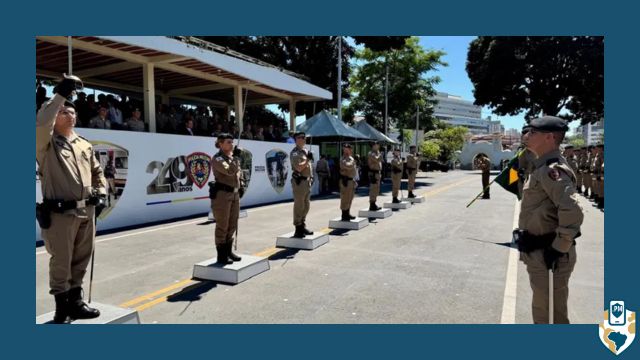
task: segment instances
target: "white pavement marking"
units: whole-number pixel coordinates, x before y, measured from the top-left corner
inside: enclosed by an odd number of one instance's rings
[[[95,244],[122,238],[127,237],[163,230],[186,225],[190,225],[204,221],[208,221],[206,217],[204,218],[199,218],[199,219],[166,226],[160,226],[145,230],[106,238],[102,239],[96,239]],[[47,253],[46,249],[41,251],[37,251],[36,255],[46,254]]]
[[[501,324],[515,324],[517,288],[517,278],[519,254],[517,248],[510,248],[508,262],[506,279],[501,320]],[[517,228],[520,211],[520,202],[516,200],[513,221],[513,229]]]

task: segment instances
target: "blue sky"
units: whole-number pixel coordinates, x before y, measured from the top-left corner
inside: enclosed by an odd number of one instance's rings
[[[474,101],[473,86],[468,76],[465,68],[466,64],[467,52],[469,44],[476,36],[429,36],[420,38],[420,45],[426,49],[443,50],[446,54],[443,59],[449,65],[446,67],[441,67],[435,74],[441,78],[441,83],[435,86],[436,90],[459,96],[466,100]],[[482,117],[491,116],[493,120],[500,120],[506,129],[513,128],[519,129],[524,125],[524,115],[510,116],[498,116],[491,113],[490,109],[485,107],[482,111]]]

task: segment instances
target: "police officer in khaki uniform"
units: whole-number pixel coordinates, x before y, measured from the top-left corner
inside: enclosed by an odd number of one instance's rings
[[[415,182],[420,162],[420,158],[417,154],[417,150],[415,145],[410,145],[410,152],[407,156],[406,161],[406,166],[408,178],[408,198],[414,198],[416,197],[413,192],[415,186]]]
[[[350,210],[354,196],[356,187],[356,183],[354,179],[356,177],[357,167],[355,159],[352,156],[352,146],[349,144],[343,144],[343,155],[340,162],[340,206],[342,212],[341,221],[350,221],[356,218],[350,214]]]
[[[215,232],[215,241],[217,253],[217,262],[221,264],[230,264],[235,261],[240,261],[241,258],[232,252],[234,234],[238,225],[241,192],[243,191],[243,174],[239,158],[241,150],[233,145],[233,135],[224,132],[217,137],[215,145],[219,150],[212,158],[212,168],[215,182],[210,183],[210,196],[212,200],[212,209],[216,223]]]
[[[593,161],[592,172],[592,181],[594,189],[594,202],[599,206],[601,200],[602,194],[601,192],[603,189],[601,182],[602,182],[602,176],[603,156],[603,145],[595,145],[595,156]]]
[[[379,149],[379,143],[375,141],[372,145],[372,150],[368,153],[367,162],[368,166],[369,186],[369,200],[370,204],[369,211],[377,211],[381,209],[376,203],[380,190],[380,186],[382,165],[382,154]]]
[[[478,156],[477,166],[482,172],[481,176],[483,193],[482,199],[490,199],[490,193],[489,180],[490,176],[491,162],[489,158],[484,155]]]
[[[571,145],[566,145],[564,148],[563,155],[567,161],[573,172],[576,174],[579,172],[579,165],[576,157],[574,151],[574,147]],[[577,178],[577,174],[576,177],[576,185],[578,182]],[[577,191],[577,186],[576,189]]]
[[[591,165],[593,161],[594,155],[593,145],[589,145],[587,148],[587,155],[585,161],[583,165],[583,178],[585,190],[584,191],[584,196],[588,198],[593,195],[592,183],[591,172]]]
[[[519,219],[519,228],[514,231],[521,254],[521,260],[525,263],[533,292],[532,307],[533,319],[535,323],[548,323],[549,306],[548,301],[549,269],[553,270],[554,288],[554,323],[569,323],[567,306],[569,279],[576,262],[575,239],[579,236],[584,214],[579,206],[575,190],[576,179],[572,169],[560,153],[559,147],[568,128],[564,120],[556,117],[545,116],[530,121],[530,131],[525,135],[527,148],[535,154],[534,168],[525,181]]]
[[[314,235],[311,231],[306,228],[306,217],[310,208],[310,197],[313,178],[312,160],[309,151],[304,148],[306,141],[305,139],[306,135],[304,132],[298,132],[294,134],[296,145],[292,150],[290,154],[290,159],[293,172],[291,181],[294,200],[293,215],[293,223],[295,227],[295,232],[293,237],[302,238],[306,235]]]
[[[599,200],[597,204],[599,209],[604,209],[604,146],[605,145],[602,144],[598,145],[600,157],[601,158],[599,170]]]
[[[53,322],[63,324],[75,319],[86,319],[99,317],[100,311],[87,306],[82,299],[83,293],[82,286],[85,273],[94,249],[95,229],[95,218],[106,205],[106,181],[99,163],[95,157],[91,143],[75,133],[76,111],[70,99],[74,92],[82,88],[82,80],[73,76],[66,76],[54,90],[55,94],[48,102],[44,103],[37,114],[36,125],[36,159],[38,163],[43,195],[43,203],[37,205],[36,212],[41,229],[47,252],[51,255],[49,264],[50,292],[55,298],[56,308]]]
[[[575,172],[577,183],[576,190],[578,193],[582,193],[583,176],[582,175],[581,168],[583,160],[584,152],[582,147],[578,147],[574,149],[574,153],[576,161],[577,169]]]
[[[400,203],[400,200],[398,198],[398,194],[401,186],[403,166],[403,161],[400,156],[400,151],[397,147],[393,151],[393,157],[391,161],[392,183],[392,196],[393,198],[392,203]]]

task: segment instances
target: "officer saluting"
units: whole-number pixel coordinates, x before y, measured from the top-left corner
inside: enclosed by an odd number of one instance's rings
[[[398,193],[401,186],[402,175],[403,165],[403,161],[400,157],[400,151],[397,147],[393,151],[393,159],[391,160],[392,180],[392,196],[393,198],[392,203],[400,203],[400,200],[398,198]]]
[[[372,146],[372,150],[368,154],[367,160],[370,186],[369,187],[369,196],[370,206],[369,211],[376,211],[382,209],[376,205],[376,201],[380,191],[380,185],[382,165],[382,155],[379,149],[379,142],[374,142]]]
[[[519,220],[519,229],[515,230],[518,238],[518,247],[521,253],[521,260],[525,263],[533,292],[532,307],[533,319],[535,323],[549,323],[549,305],[549,269],[553,270],[554,295],[554,311],[553,315],[554,323],[569,323],[567,304],[569,279],[576,262],[575,238],[579,237],[583,214],[576,196],[576,176],[566,160],[560,153],[559,146],[563,140],[568,127],[565,121],[557,117],[545,116],[531,120],[529,132],[524,136],[527,148],[535,154],[532,171],[525,180]]]
[[[340,161],[340,207],[342,211],[341,221],[350,221],[356,218],[350,215],[350,210],[355,192],[356,184],[354,179],[356,176],[357,169],[355,160],[352,156],[352,146],[346,143],[343,147],[343,155]]]
[[[408,177],[408,198],[415,198],[415,195],[413,193],[417,172],[419,166],[420,160],[417,154],[417,150],[415,145],[410,145],[410,152],[407,156],[406,161],[406,165]]]
[[[295,227],[295,232],[293,237],[302,238],[306,235],[313,235],[313,233],[306,228],[306,217],[310,208],[310,198],[312,182],[312,160],[309,151],[304,148],[306,141],[305,139],[306,135],[304,132],[298,132],[294,134],[296,145],[292,150],[290,154],[291,165],[293,170],[292,178],[291,182],[294,200],[293,215],[293,223]]]
[[[82,89],[82,82],[78,77],[66,76],[54,89],[55,95],[41,107],[37,114],[36,125],[36,159],[38,163],[42,187],[43,203],[37,205],[36,212],[47,251],[51,256],[49,264],[50,292],[55,298],[56,307],[53,323],[68,324],[71,320],[95,318],[101,314],[98,310],[88,307],[82,298],[82,289],[83,279],[93,251],[95,234],[95,216],[105,207],[106,191],[106,181],[99,163],[94,155],[91,143],[75,133],[76,109],[69,100],[76,90]]]
[[[240,153],[240,149],[233,147],[233,135],[224,132],[217,137],[215,145],[219,150],[212,158],[212,168],[215,182],[210,183],[210,197],[212,200],[212,209],[216,223],[215,232],[215,241],[217,253],[217,262],[221,264],[230,264],[236,261],[240,261],[241,258],[232,252],[233,240],[234,233],[237,229],[240,205],[239,204],[242,188],[243,177],[239,157]]]

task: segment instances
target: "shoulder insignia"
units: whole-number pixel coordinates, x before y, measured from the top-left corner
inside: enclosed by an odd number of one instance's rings
[[[217,161],[224,161],[224,158],[220,156],[219,156],[215,158]]]
[[[549,167],[548,175],[552,180],[556,181],[560,179],[560,174],[558,170],[556,168],[552,167],[550,169]]]
[[[546,161],[546,165],[549,165],[560,162],[558,158],[551,158]]]

